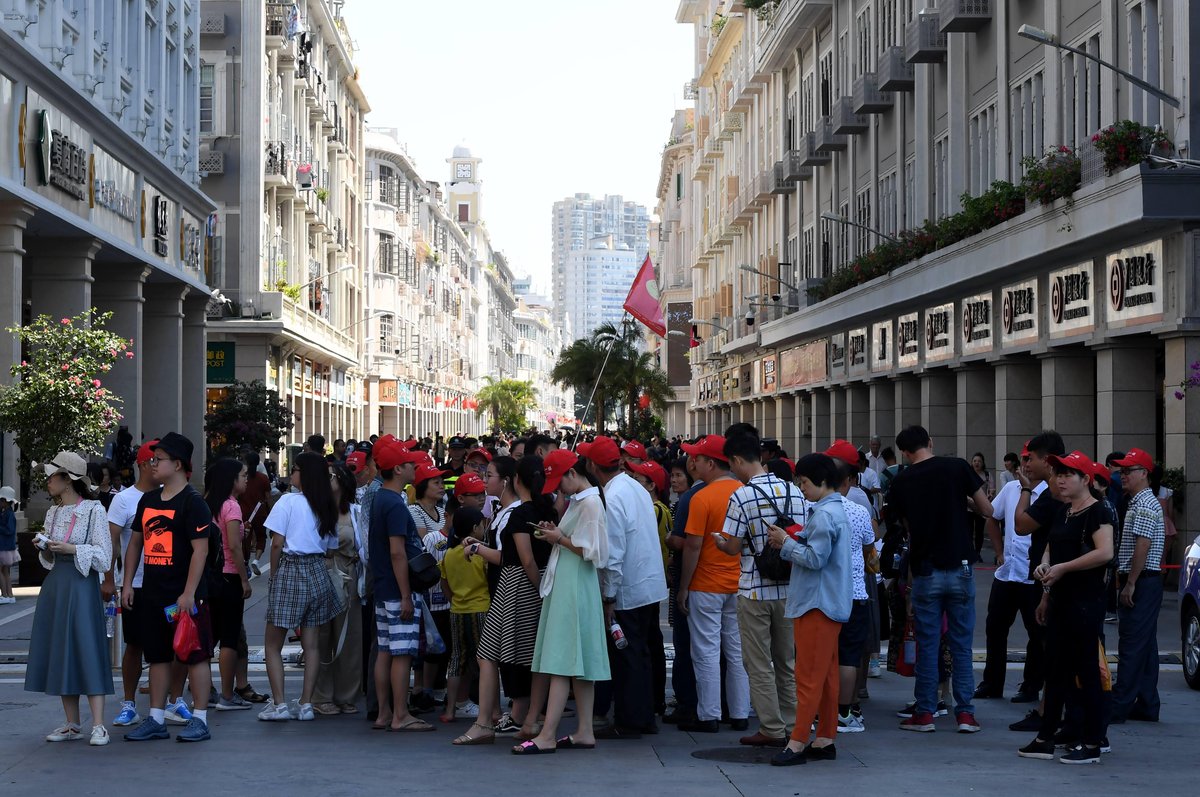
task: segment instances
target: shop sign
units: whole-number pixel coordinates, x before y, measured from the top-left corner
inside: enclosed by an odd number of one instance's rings
[[[139,213],[138,202],[134,194],[135,174],[101,148],[97,147],[92,157],[91,191],[91,203],[93,207],[103,208],[126,222],[136,223]]]
[[[775,393],[777,378],[776,371],[776,359],[773,355],[765,358],[761,362],[761,388],[763,393]]]
[[[1094,290],[1093,265],[1091,260],[1072,267],[1050,273],[1049,278],[1050,299],[1049,316],[1049,332],[1051,338],[1061,337],[1068,333],[1077,333],[1090,330],[1094,327]]]
[[[847,333],[847,354],[849,373],[854,374],[860,374],[868,371],[868,352],[869,346],[868,329],[864,327],[851,330]]]
[[[1038,302],[1036,281],[1030,280],[1001,288],[1002,299],[1001,314],[1001,343],[1007,346],[1036,342],[1038,335]]]
[[[964,355],[991,351],[993,345],[992,328],[992,312],[993,298],[990,292],[965,298],[962,302],[962,351]]]
[[[753,375],[753,367],[751,363],[746,363],[733,373],[737,374],[737,382],[739,389],[739,396],[745,397],[750,395],[755,381]]]
[[[295,356],[293,360],[292,371],[292,387],[293,393],[300,394],[303,390],[304,383],[303,380],[304,362],[303,358],[299,356]]]
[[[209,341],[206,345],[207,374],[206,379],[208,384],[231,384],[236,381],[235,374],[235,342],[223,342]]]
[[[64,133],[51,127],[47,110],[38,110],[39,129],[38,150],[38,176],[41,184],[54,186],[78,200],[86,200],[89,179],[88,154],[86,150],[74,142]]]
[[[890,320],[873,324],[871,328],[870,350],[870,367],[873,372],[884,372],[892,369],[892,347],[893,343],[892,324]]]
[[[896,352],[897,366],[901,368],[916,367],[919,363],[921,334],[920,329],[919,314],[914,312],[900,316],[897,320],[896,343]]]
[[[1158,240],[1146,244],[1121,250],[1108,256],[1106,260],[1108,291],[1108,306],[1107,319],[1110,325],[1125,326],[1124,322],[1149,320],[1162,315],[1163,305],[1162,274],[1162,241]]]
[[[381,404],[390,405],[395,405],[398,400],[398,384],[396,380],[380,380],[379,385],[379,400]]]
[[[201,256],[202,250],[201,245],[202,237],[200,225],[187,222],[182,225],[180,233],[180,251],[182,252],[183,266],[192,271],[199,271],[201,263]]]
[[[153,200],[153,252],[160,257],[166,258],[169,254],[169,247],[168,243],[169,227],[168,200],[160,195],[156,195]]]
[[[835,379],[845,375],[846,361],[845,333],[839,333],[829,337],[829,374],[830,378]]]
[[[926,349],[925,362],[939,362],[951,359],[954,355],[954,334],[953,321],[956,315],[953,304],[944,304],[927,309],[925,313],[925,345]]]
[[[411,385],[407,383],[399,383],[397,387],[397,396],[396,401],[399,406],[413,406],[414,400],[413,389]]]
[[[303,389],[305,393],[311,394],[313,391],[313,383],[314,363],[310,360],[304,358],[304,370]]]
[[[783,351],[780,355],[780,388],[785,389],[810,385],[826,381],[828,372],[827,349],[827,340],[821,340],[812,342]]]

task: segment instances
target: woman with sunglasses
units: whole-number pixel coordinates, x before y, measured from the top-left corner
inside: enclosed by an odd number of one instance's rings
[[[315,716],[311,702],[319,667],[305,667],[301,697],[290,706],[286,699],[282,652],[288,629],[300,628],[302,651],[307,662],[319,661],[319,628],[346,610],[345,602],[334,586],[326,562],[327,551],[337,548],[338,506],[333,493],[326,460],[320,454],[306,452],[297,455],[291,474],[291,483],[299,492],[285,494],[276,502],[264,524],[272,536],[270,556],[271,562],[264,650],[272,696],[258,717],[263,721],[312,720]]]

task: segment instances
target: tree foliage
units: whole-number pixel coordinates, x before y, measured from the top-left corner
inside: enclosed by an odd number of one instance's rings
[[[255,380],[248,383],[238,381],[229,386],[226,396],[205,417],[205,430],[213,456],[222,456],[235,454],[246,448],[256,451],[281,449],[283,436],[293,427],[293,412],[280,399],[277,390],[267,388],[262,380]]]
[[[537,392],[530,381],[510,379],[496,380],[490,377],[484,377],[485,384],[476,395],[478,405],[475,411],[477,417],[486,412],[490,413],[492,430],[507,433],[517,433],[527,427],[526,413],[537,406],[536,400]]]
[[[113,313],[98,313],[93,309],[73,317],[56,320],[41,314],[30,325],[10,328],[6,331],[19,338],[27,353],[26,358],[10,368],[13,384],[0,388],[0,429],[12,433],[21,453],[18,468],[20,475],[39,486],[45,479],[29,467],[31,462],[46,463],[61,451],[68,450],[86,455],[100,452],[106,438],[115,431],[120,420],[121,399],[104,386],[101,377],[109,372],[119,359],[133,359],[132,342],[104,328]]]

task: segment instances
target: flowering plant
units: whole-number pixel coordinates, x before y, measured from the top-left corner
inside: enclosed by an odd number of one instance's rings
[[[1025,172],[1021,184],[1027,198],[1042,204],[1048,204],[1059,198],[1067,198],[1069,207],[1072,203],[1070,198],[1081,182],[1081,163],[1074,150],[1064,145],[1050,148],[1042,158],[1026,157],[1021,162]]]
[[[103,386],[102,378],[120,359],[133,359],[132,342],[102,327],[112,318],[112,313],[98,313],[93,309],[75,316],[56,321],[45,315],[38,316],[30,325],[10,328],[7,332],[19,338],[27,358],[10,368],[13,384],[0,388],[0,429],[11,432],[22,455],[17,467],[21,476],[39,485],[45,478],[30,469],[30,462],[47,462],[61,451],[68,450],[84,454],[99,453],[106,438],[114,432],[122,416],[118,410],[123,401]]]
[[[1120,170],[1145,161],[1155,148],[1170,149],[1170,143],[1162,129],[1149,127],[1132,120],[1123,120],[1099,131],[1090,138],[1095,148],[1102,153],[1106,173],[1110,175]]]
[[[277,450],[281,447],[281,439],[293,426],[293,413],[280,398],[277,391],[266,387],[262,379],[246,383],[237,381],[229,387],[223,399],[213,405],[205,417],[205,431],[208,435],[210,448],[215,456],[235,455],[244,449],[259,451],[264,449]]]
[[[1190,374],[1183,382],[1179,384],[1174,392],[1175,399],[1181,400],[1185,398],[1185,392],[1190,389],[1200,387],[1200,360],[1190,363]]]

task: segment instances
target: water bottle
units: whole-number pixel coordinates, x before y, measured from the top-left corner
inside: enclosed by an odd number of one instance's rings
[[[900,571],[901,561],[901,555],[899,551],[895,551],[893,558],[893,570],[898,573]]]
[[[905,637],[903,644],[903,657],[904,661],[910,664],[915,664],[916,660],[916,641],[914,637],[910,635]]]
[[[622,650],[626,648],[628,644],[622,629],[617,621],[614,619],[610,627],[609,632],[615,646],[618,650]]]
[[[107,637],[111,639],[114,636],[117,611],[117,603],[115,595],[105,603],[105,624]]]

